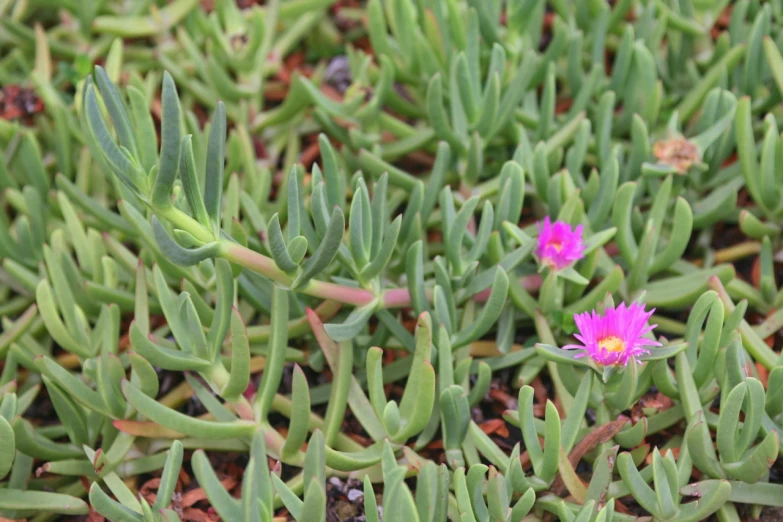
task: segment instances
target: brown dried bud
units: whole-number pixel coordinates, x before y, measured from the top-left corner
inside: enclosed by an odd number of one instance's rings
[[[671,166],[680,174],[685,174],[693,164],[701,159],[701,153],[698,147],[690,141],[684,138],[674,138],[666,140],[658,141],[653,148],[653,153],[659,163]]]

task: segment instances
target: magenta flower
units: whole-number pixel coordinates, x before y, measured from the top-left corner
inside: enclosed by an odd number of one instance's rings
[[[536,254],[541,262],[555,269],[563,269],[583,257],[585,247],[583,242],[582,235],[583,226],[579,225],[573,229],[568,223],[561,221],[551,222],[548,216],[543,221],[536,223],[539,233]]]
[[[634,303],[627,307],[623,302],[618,307],[607,308],[602,316],[594,311],[575,315],[574,319],[580,333],[574,336],[583,344],[564,345],[563,349],[581,349],[585,353],[578,354],[577,358],[587,355],[600,366],[626,366],[631,359],[649,353],[648,346],[662,346],[659,342],[642,336],[653,330],[657,325],[647,326],[647,322],[654,311],[645,312],[644,305]]]

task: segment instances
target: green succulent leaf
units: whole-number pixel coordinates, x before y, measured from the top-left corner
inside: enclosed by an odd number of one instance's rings
[[[5,478],[11,469],[14,461],[16,448],[13,429],[5,418],[0,418],[0,478]]]
[[[193,418],[178,412],[159,403],[146,395],[127,381],[123,381],[122,386],[123,393],[130,404],[149,419],[173,430],[190,436],[208,439],[219,439],[251,436],[256,428],[254,423],[244,421],[224,422],[214,422]]]
[[[197,356],[185,351],[176,350],[155,344],[149,337],[144,335],[139,327],[134,322],[130,328],[130,339],[134,349],[151,363],[161,368],[180,371],[204,371],[210,368],[211,363]]]
[[[68,495],[49,492],[20,490],[4,488],[0,490],[0,505],[5,509],[41,513],[52,513],[66,515],[85,515],[89,513],[89,506],[81,499]]]
[[[244,322],[236,308],[232,308],[230,329],[231,337],[231,365],[228,381],[220,392],[224,397],[231,398],[241,395],[248,387],[250,380],[250,347]]]
[[[155,239],[159,247],[168,260],[179,266],[193,266],[205,260],[216,256],[219,251],[219,243],[215,242],[208,243],[193,249],[189,249],[182,246],[173,239],[165,229],[163,225],[157,218],[153,216],[152,222]]]

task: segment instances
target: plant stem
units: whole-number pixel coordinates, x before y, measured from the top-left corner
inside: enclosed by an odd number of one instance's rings
[[[287,287],[292,284],[293,278],[279,269],[271,258],[234,243],[224,242],[221,246],[221,256],[231,262],[237,264],[264,276],[278,284]],[[346,304],[361,306],[368,304],[375,299],[374,293],[369,290],[342,285],[321,281],[312,281],[298,291],[305,294]],[[383,293],[383,308],[398,308],[410,305],[410,295],[406,288],[388,290]]]
[[[220,254],[227,260],[264,276],[281,286],[288,287],[292,284],[293,278],[278,268],[272,259],[240,245],[225,241],[221,245]],[[321,281],[312,281],[297,291],[312,296],[357,306],[362,306],[371,302],[375,297],[372,291],[364,289],[352,287]]]
[[[205,243],[210,243],[215,241],[213,234],[203,225],[185,213],[172,206],[164,209],[156,208],[153,209],[156,214],[170,222],[178,228],[183,230],[189,233],[199,240]]]
[[[293,278],[278,268],[271,258],[235,243],[227,241],[222,241],[220,247],[220,256],[231,262],[264,276],[279,285],[288,288],[293,283]],[[364,306],[376,299],[376,295],[371,290],[322,281],[313,280],[303,287],[295,290],[304,294],[354,306]],[[411,307],[411,301],[410,294],[407,288],[395,288],[385,290],[381,293],[380,306],[385,309]],[[520,286],[528,291],[540,287],[540,275],[524,276],[520,281]],[[485,302],[490,292],[481,292],[472,297],[478,302]],[[425,292],[428,300],[432,300],[432,293],[428,288]],[[190,231],[190,226],[182,226],[183,229]]]
[[[278,268],[272,259],[250,249],[237,244],[225,241],[221,244],[220,253],[221,256],[231,262],[246,268],[266,277],[274,282],[284,286],[288,286],[292,283],[293,279]]]
[[[240,395],[226,400],[226,402],[239,416],[242,420],[255,420],[253,408],[244,396]],[[230,375],[219,358],[207,375],[216,384],[218,388],[222,390],[229,381]]]
[[[411,304],[409,292],[407,288],[399,288],[397,289],[390,289],[383,292],[382,299],[383,308],[397,308],[409,306]]]
[[[265,444],[268,454],[275,458],[282,459],[282,448],[285,442],[285,438],[270,425],[265,421],[259,425],[259,429],[263,432],[264,436]],[[303,466],[304,462],[304,454],[300,451],[285,460],[285,464],[293,466]]]
[[[321,281],[314,280],[309,282],[306,286],[301,289],[302,292],[312,296],[336,301],[357,306],[363,306],[368,304],[375,300],[374,293],[370,290]]]

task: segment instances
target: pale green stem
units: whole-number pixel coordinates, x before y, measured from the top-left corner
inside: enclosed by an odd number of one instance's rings
[[[265,446],[268,454],[277,459],[282,459],[282,449],[285,442],[285,438],[281,434],[265,421],[259,425],[259,429],[264,433]],[[292,456],[283,460],[285,464],[292,466],[303,467],[305,455],[300,451]]]
[[[255,420],[255,416],[251,404],[242,394],[237,397],[226,398],[227,404],[239,415],[241,419],[248,420]],[[219,358],[213,366],[208,375],[221,391],[229,383],[230,375]]]
[[[281,286],[288,287],[292,284],[293,278],[279,269],[271,258],[237,244],[225,241],[221,245],[220,254],[227,260],[264,276]],[[373,292],[369,290],[341,285],[322,281],[310,281],[309,283],[297,291],[314,297],[318,297],[356,306],[361,306],[371,303],[375,298]]]
[[[281,286],[289,288],[293,282],[293,278],[278,268],[273,259],[238,244],[227,241],[222,241],[220,247],[220,256],[233,263],[248,269],[265,277]],[[303,294],[354,306],[364,306],[376,299],[375,293],[371,290],[316,280],[312,280],[304,286],[294,290]],[[385,309],[402,308],[411,306],[410,294],[407,288],[385,289],[380,296],[380,307]],[[520,284],[525,290],[532,290],[538,288],[540,284],[540,279],[537,275],[520,278]],[[476,302],[485,302],[490,293],[486,291],[472,296]],[[432,291],[426,288],[425,293],[428,300],[432,300]],[[180,227],[192,233],[189,226],[185,225]]]
[[[182,211],[172,206],[165,208],[153,208],[154,212],[161,217],[166,219],[178,228],[183,230],[189,233],[199,240],[205,243],[210,243],[215,241],[214,235],[203,225]]]
[[[407,288],[400,288],[396,289],[390,289],[383,292],[382,298],[383,308],[397,308],[410,306],[410,295]],[[430,297],[430,292],[426,292],[429,299]]]

